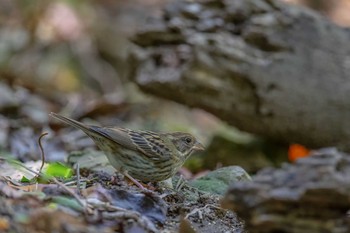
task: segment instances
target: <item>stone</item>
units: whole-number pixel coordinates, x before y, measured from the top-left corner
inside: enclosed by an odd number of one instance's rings
[[[311,156],[300,159],[294,164],[286,164],[279,169],[271,168],[264,169],[254,176],[252,182],[245,182],[233,183],[225,195],[222,201],[222,206],[236,212],[239,216],[245,220],[247,231],[254,233],[272,232],[295,233],[317,233],[322,232],[329,233],[334,232],[343,233],[350,232],[350,220],[348,216],[350,205],[350,156],[335,149],[322,149],[324,150],[315,151]]]
[[[223,167],[214,171],[210,172],[204,176],[189,182],[189,185],[198,189],[202,191],[207,192],[214,194],[223,195],[226,191],[229,185],[241,181],[250,181],[251,179],[248,173],[242,168],[238,166],[229,166],[227,167]]]

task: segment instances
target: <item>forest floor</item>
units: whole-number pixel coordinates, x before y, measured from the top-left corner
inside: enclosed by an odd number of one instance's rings
[[[104,232],[216,232],[244,232],[242,221],[232,212],[220,207],[220,196],[202,192],[186,184],[182,186],[181,190],[176,190],[165,188],[157,184],[146,184],[147,190],[142,190],[124,179],[122,175],[111,175],[107,172],[90,170],[82,167],[79,175],[73,176],[70,180],[62,181],[55,179],[48,183],[25,183],[2,177],[0,184],[0,202],[2,207],[0,213],[0,232],[7,232]]]

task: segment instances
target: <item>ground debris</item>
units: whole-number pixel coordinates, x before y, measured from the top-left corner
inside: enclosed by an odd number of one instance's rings
[[[193,193],[197,192],[195,198],[187,196],[189,187],[185,186],[183,191],[168,190],[155,187],[153,191],[143,191],[125,181],[123,176],[112,176],[108,174],[90,171],[87,177],[81,174],[81,181],[86,182],[87,188],[81,189],[81,195],[77,194],[77,182],[68,181],[66,182],[54,180],[54,183],[32,184],[25,184],[3,177],[0,181],[0,203],[2,207],[0,213],[0,227],[15,232],[28,232],[32,233],[39,232],[120,232],[175,232],[179,231],[180,216],[186,216],[186,220],[199,232],[242,232],[243,226],[233,213],[219,207],[219,196],[201,193],[192,188]],[[157,184],[149,184],[150,187]]]

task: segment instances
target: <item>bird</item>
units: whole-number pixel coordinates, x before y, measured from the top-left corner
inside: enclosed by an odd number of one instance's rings
[[[103,151],[110,163],[114,168],[125,176],[141,189],[145,189],[137,180],[144,182],[158,182],[168,180],[176,173],[190,155],[195,152],[205,150],[204,146],[191,134],[183,132],[173,132],[167,133],[129,129],[118,127],[103,127],[85,124],[59,114],[51,112],[50,116],[81,130],[94,141],[98,148]]]

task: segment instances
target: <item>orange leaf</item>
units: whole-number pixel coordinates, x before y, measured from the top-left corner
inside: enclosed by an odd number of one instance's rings
[[[304,157],[306,157],[310,154],[310,150],[303,146],[299,144],[291,144],[288,151],[288,157],[291,162],[295,162],[298,159]]]

